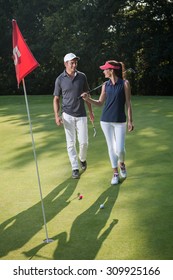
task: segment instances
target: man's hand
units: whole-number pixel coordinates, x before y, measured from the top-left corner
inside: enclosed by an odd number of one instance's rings
[[[57,126],[61,126],[63,123],[63,121],[61,117],[57,116],[55,117],[55,121],[57,125]]]

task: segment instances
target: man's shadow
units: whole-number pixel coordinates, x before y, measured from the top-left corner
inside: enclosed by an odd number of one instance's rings
[[[53,259],[64,260],[93,260],[98,253],[104,241],[105,241],[115,225],[118,223],[118,219],[113,219],[109,225],[106,225],[117,198],[118,196],[120,186],[115,186],[117,187],[112,186],[102,193],[98,198],[93,204],[93,205],[75,219],[72,225],[69,238],[68,237],[67,232],[62,232],[57,235],[52,237],[54,241],[58,241],[58,244],[53,256]],[[37,255],[38,251],[43,248],[46,244],[41,244],[27,252],[25,252],[25,255],[31,258]],[[104,204],[104,209],[100,209],[100,204]]]
[[[36,234],[41,230],[44,224],[43,216],[42,211],[41,201],[24,211],[12,217],[4,222],[0,226],[0,236],[1,240],[0,245],[0,258],[4,257],[11,251],[16,250],[20,248],[26,243]],[[78,180],[76,180],[69,178],[49,193],[43,200],[46,219],[46,223],[52,219],[71,202],[67,202],[75,190],[76,186],[77,186]]]

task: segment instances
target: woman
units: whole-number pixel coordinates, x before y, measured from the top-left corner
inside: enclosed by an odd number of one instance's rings
[[[101,106],[104,104],[104,107],[102,112],[100,124],[106,139],[110,159],[113,170],[113,176],[110,184],[119,184],[119,171],[122,178],[127,178],[127,173],[124,161],[125,161],[125,145],[126,125],[126,121],[125,104],[127,109],[128,127],[128,131],[132,131],[134,127],[132,120],[131,91],[129,81],[124,79],[123,75],[124,71],[124,67],[123,63],[112,60],[110,60],[100,67],[104,74],[109,80],[103,84],[100,96],[98,100],[92,99],[88,93],[83,93],[82,98],[87,101],[94,105]]]

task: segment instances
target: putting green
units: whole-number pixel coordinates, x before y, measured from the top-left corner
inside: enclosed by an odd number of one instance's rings
[[[99,122],[101,108],[94,107],[97,136],[93,138],[93,128],[89,122],[89,136],[88,167],[79,180],[71,179],[71,170],[66,150],[66,146],[63,128],[57,128],[54,122],[52,103],[52,96],[32,96],[28,97],[40,177],[49,239],[53,238],[54,242],[47,244],[42,242],[46,237],[39,192],[38,183],[26,110],[24,96],[0,96],[0,116],[1,138],[0,156],[1,162],[1,177],[0,200],[1,209],[0,222],[0,258],[5,260],[25,260],[29,259],[38,260],[66,259],[111,260],[168,260],[173,258],[173,241],[172,237],[173,229],[173,182],[173,147],[172,143],[173,135],[172,125],[173,121],[173,97],[148,97],[138,96],[132,98],[135,131],[127,134],[126,143],[126,164],[129,177],[117,186],[111,186],[110,182],[112,174],[105,141]],[[78,192],[84,196],[82,200],[77,199]],[[106,204],[103,210],[99,208],[102,203]]]

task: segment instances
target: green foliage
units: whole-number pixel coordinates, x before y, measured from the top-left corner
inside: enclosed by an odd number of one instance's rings
[[[63,63],[63,56],[68,52],[73,52],[80,56],[79,69],[87,74],[89,84],[91,88],[97,86],[104,78],[98,67],[108,59],[113,59],[123,61],[128,69],[130,67],[136,69],[136,74],[128,74],[127,78],[130,80],[132,86],[133,94],[156,95],[172,95],[173,79],[172,55],[173,47],[173,5],[172,1],[164,0],[139,0],[141,1],[113,0],[104,1],[102,0],[79,0],[75,1],[65,0],[52,0],[48,1],[42,0],[32,0],[27,2],[23,0],[19,0],[9,1],[1,0],[1,5],[0,18],[1,28],[0,33],[1,37],[0,54],[0,94],[5,94],[22,93],[22,89],[17,90],[14,67],[12,60],[12,27],[11,20],[15,18],[23,35],[27,42],[33,54],[40,63],[40,67],[35,70],[26,78],[27,82],[27,92],[33,94],[50,94],[53,92],[54,82],[58,74],[60,74],[64,68]]]

